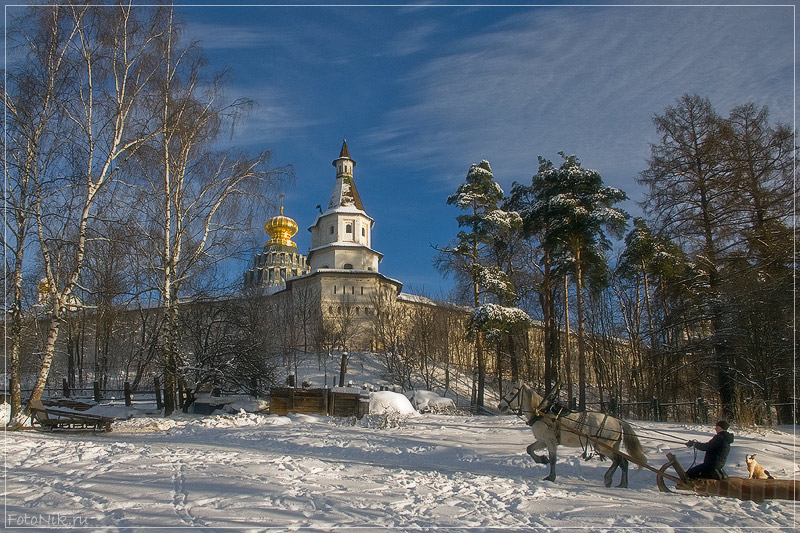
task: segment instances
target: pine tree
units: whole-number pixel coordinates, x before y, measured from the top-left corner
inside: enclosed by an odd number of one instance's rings
[[[504,195],[503,190],[495,181],[488,161],[484,160],[479,163],[471,165],[464,183],[460,185],[455,193],[447,198],[447,204],[455,206],[467,212],[456,217],[460,228],[464,228],[458,235],[454,245],[441,251],[448,259],[440,259],[441,268],[451,269],[458,264],[462,265],[471,284],[472,300],[473,305],[477,310],[483,303],[488,288],[495,292],[502,290],[498,285],[508,283],[502,277],[497,275],[497,269],[485,265],[487,249],[494,241],[494,235],[499,225],[511,224],[515,214],[508,213],[499,208]],[[476,404],[483,407],[487,365],[483,332],[479,330],[475,336],[475,344],[477,379]]]
[[[556,169],[550,161],[539,158],[539,172],[532,178],[531,192],[537,200],[530,215],[547,222],[548,231],[543,240],[543,246],[559,256],[560,263],[572,266],[577,302],[576,316],[578,324],[579,408],[584,411],[586,404],[586,360],[584,312],[584,282],[587,273],[593,273],[596,281],[604,278],[607,267],[603,253],[612,247],[606,232],[620,238],[626,226],[627,213],[612,206],[628,197],[623,191],[604,185],[600,174],[595,170],[582,168],[576,156],[568,156],[560,152],[564,162]]]

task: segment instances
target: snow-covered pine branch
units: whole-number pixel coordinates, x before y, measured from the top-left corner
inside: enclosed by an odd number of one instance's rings
[[[514,307],[506,307],[491,303],[487,303],[475,308],[469,321],[467,326],[469,330],[476,331],[498,330],[507,331],[517,327],[529,325],[532,322],[530,316],[521,309]]]

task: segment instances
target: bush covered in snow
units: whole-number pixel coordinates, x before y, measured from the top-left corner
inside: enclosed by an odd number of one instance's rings
[[[444,412],[455,412],[455,404],[452,399],[440,396],[433,392],[424,390],[407,391],[406,395],[417,410],[422,413],[427,412],[439,413]]]
[[[402,415],[415,415],[416,411],[408,399],[402,394],[389,391],[378,391],[376,392],[371,392],[369,396],[369,413],[372,415],[379,415],[393,412]]]
[[[370,392],[369,410],[369,414],[364,416],[359,422],[360,427],[378,428],[381,429],[392,427],[401,427],[408,418],[419,415],[405,395],[389,391]]]

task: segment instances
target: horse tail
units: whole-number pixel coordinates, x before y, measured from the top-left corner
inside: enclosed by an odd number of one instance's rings
[[[623,440],[624,446],[628,454],[639,464],[641,469],[641,464],[646,464],[647,458],[638,437],[630,424],[624,420],[620,420],[620,423],[623,429]]]

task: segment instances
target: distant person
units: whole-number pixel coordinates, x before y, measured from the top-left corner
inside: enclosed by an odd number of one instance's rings
[[[723,468],[726,462],[734,436],[728,432],[729,425],[725,420],[721,420],[716,423],[715,428],[716,434],[712,439],[705,443],[701,443],[694,440],[687,441],[686,446],[691,447],[705,452],[705,454],[703,462],[688,469],[686,473],[689,478],[723,479],[727,476],[723,470]]]

